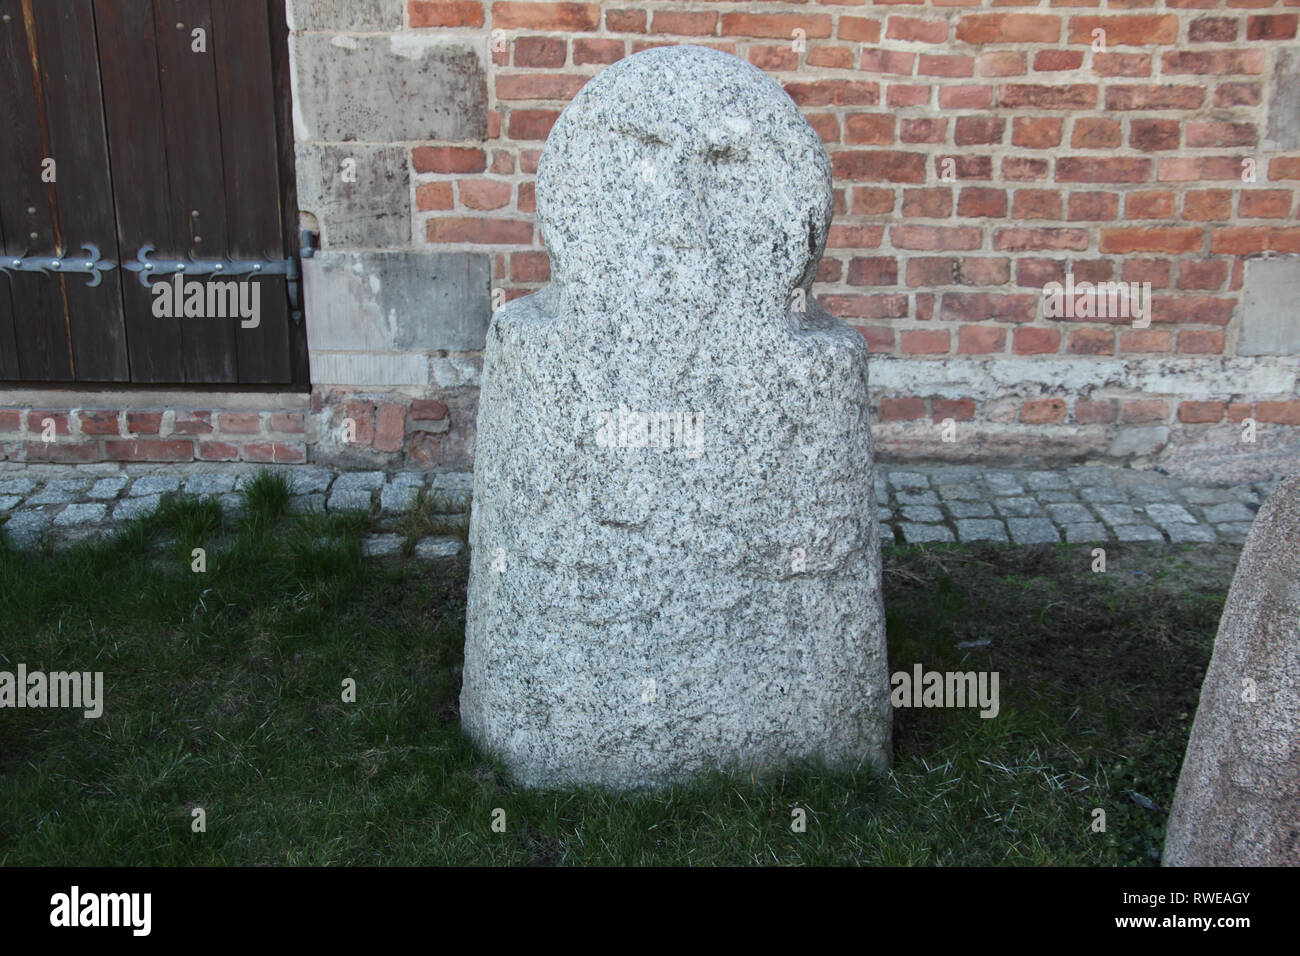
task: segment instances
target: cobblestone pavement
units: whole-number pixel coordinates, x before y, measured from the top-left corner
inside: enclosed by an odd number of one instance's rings
[[[988,542],[1031,544],[1052,542],[1143,541],[1172,543],[1213,542],[1242,543],[1258,508],[1276,482],[1256,483],[1230,487],[1195,485],[1155,473],[1100,466],[1067,467],[1054,470],[1018,470],[969,466],[879,466],[876,475],[876,495],[885,543]],[[46,466],[0,470],[0,516],[3,532],[21,547],[32,547],[48,534],[57,543],[84,538],[154,509],[166,493],[215,496],[230,513],[240,507],[239,491],[255,472],[247,466],[228,466],[222,470],[129,469],[107,466]],[[291,511],[371,510],[383,518],[397,518],[411,508],[420,489],[437,496],[449,510],[465,508],[473,479],[469,473],[338,471],[316,465],[280,468],[292,477]],[[416,554],[429,558],[460,550],[457,538],[430,538],[417,545]],[[396,554],[402,537],[383,532],[365,539],[368,554]]]

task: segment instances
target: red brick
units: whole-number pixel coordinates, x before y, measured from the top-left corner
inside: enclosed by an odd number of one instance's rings
[[[218,415],[218,426],[221,432],[229,434],[258,434],[261,429],[261,422],[259,413],[242,413],[226,412]],[[131,425],[132,416],[129,412],[128,416],[129,430],[135,432],[140,430]],[[158,428],[154,427],[151,431],[156,434]]]
[[[1194,43],[1201,42],[1226,42],[1230,43],[1236,40],[1240,21],[1234,17],[1223,17],[1203,16],[1191,21],[1189,28],[1189,41]]]
[[[848,226],[834,223],[829,230],[826,246],[830,248],[874,248],[879,246],[884,232],[884,227],[880,225],[860,226]]]
[[[1081,328],[1070,332],[1067,344],[1067,351],[1072,354],[1084,354],[1093,355],[1104,354],[1108,355],[1114,353],[1114,332],[1108,329],[1098,328]]]
[[[22,413],[16,409],[0,409],[0,432],[17,432],[21,430]],[[86,430],[83,422],[83,432]]]
[[[931,400],[932,422],[940,423],[947,419],[951,419],[955,421],[970,421],[974,419],[976,405],[973,399],[969,398],[951,399],[935,398]]]
[[[1118,411],[1118,403],[1114,400],[1092,400],[1080,398],[1075,400],[1074,409],[1074,417],[1076,422],[1080,424],[1110,424],[1116,422]]]
[[[674,11],[658,10],[654,12],[651,27],[652,31],[659,34],[694,36],[714,35],[717,29],[718,13],[710,11]]]
[[[844,15],[839,17],[838,36],[841,40],[860,42],[875,43],[879,41],[881,36],[881,23],[877,20]]]
[[[1000,251],[1056,250],[1070,250],[1079,251],[1087,249],[1089,244],[1089,233],[1084,229],[1042,227],[1030,228],[1008,227],[996,230],[994,238],[994,248]]]
[[[361,403],[349,402],[344,407],[344,419],[351,419],[355,427],[353,444],[368,447],[373,443],[375,417],[373,403]],[[340,420],[340,427],[346,424]]]
[[[421,146],[412,150],[413,167],[417,173],[480,173],[486,170],[486,154],[483,149],[466,147],[441,147]]]
[[[511,109],[508,126],[510,138],[518,140],[544,140],[549,134],[550,130],[559,116],[559,111],[539,109]]]
[[[898,262],[894,257],[855,257],[850,261],[847,281],[849,285],[896,285],[898,281]]]
[[[1132,148],[1149,151],[1177,149],[1180,145],[1181,125],[1177,120],[1143,119],[1135,119],[1130,122],[1129,142]]]
[[[1120,45],[1137,46],[1174,44],[1178,38],[1178,18],[1172,14],[1159,15],[1075,16],[1070,18],[1068,33],[1068,43],[1091,45],[1093,41],[1092,31],[1100,27],[1104,31],[1106,48]]]
[[[1143,110],[1166,109],[1191,110],[1199,108],[1204,101],[1206,90],[1204,86],[1166,84],[1145,86],[1131,85],[1109,86],[1106,92],[1106,108],[1110,110]]]
[[[610,10],[605,13],[606,28],[611,32],[646,33],[647,13],[643,10]]]
[[[1240,422],[1253,416],[1253,407],[1251,403],[1233,403],[1228,403],[1227,416],[1229,421]]]
[[[892,352],[894,348],[894,329],[886,327],[868,327],[858,326],[857,330],[867,340],[869,353],[885,353]]]
[[[915,420],[925,418],[926,412],[924,399],[913,397],[905,398],[883,398],[879,400],[877,419],[882,422]]]
[[[1036,53],[1034,61],[1034,70],[1040,72],[1072,71],[1081,68],[1083,57],[1082,51],[1072,50],[1042,50]]]
[[[992,157],[965,154],[955,156],[935,156],[934,161],[935,173],[941,181],[947,181],[946,169],[950,165],[957,180],[965,181],[972,180],[992,180]]]
[[[1226,326],[1231,319],[1236,303],[1235,299],[1204,296],[1180,295],[1182,296],[1160,296],[1152,299],[1152,321],[1156,323],[1190,323],[1202,325],[1208,324]]]
[[[1091,109],[1096,107],[1098,98],[1098,87],[1092,84],[1075,84],[1056,86],[1033,84],[1004,84],[1000,91],[999,106],[1007,108],[1071,109]]]
[[[600,23],[600,6],[596,3],[495,2],[492,6],[492,25],[494,29],[521,29],[594,32]]]
[[[930,287],[957,283],[957,261],[951,257],[915,257],[907,260],[906,275],[907,285],[914,287]]]
[[[1122,129],[1120,123],[1114,120],[1102,118],[1079,118],[1074,122],[1071,140],[1071,146],[1075,148],[1098,149],[1111,149],[1119,147],[1122,141]]]
[[[529,221],[498,219],[430,219],[427,225],[427,238],[431,242],[494,244],[531,244],[533,240],[533,224]]]
[[[954,133],[954,142],[956,146],[991,144],[1001,144],[1005,129],[1005,119],[1000,117],[984,116],[962,116],[957,118]]]
[[[232,443],[217,441],[199,441],[197,451],[196,458],[203,461],[238,461],[240,456],[238,446]]]
[[[878,294],[876,295],[836,295],[819,297],[819,300],[827,311],[839,318],[902,318],[908,315],[908,297],[904,294]]]
[[[454,206],[454,199],[450,182],[432,182],[419,185],[416,192],[417,208],[421,211],[448,210]]]
[[[807,66],[849,70],[853,69],[857,51],[851,46],[831,46],[819,44],[808,51],[807,58]]]
[[[1277,190],[1254,190],[1241,192],[1238,208],[1238,215],[1243,218],[1275,218],[1284,219],[1289,216],[1293,202],[1293,194],[1290,190],[1281,189]]]
[[[530,73],[521,75],[498,76],[496,80],[496,94],[500,100],[567,100],[572,98],[590,78],[580,74],[550,74]]]
[[[1300,15],[1294,14],[1282,14],[1280,15],[1251,15],[1247,17],[1247,28],[1246,32],[1248,40],[1286,40],[1295,38],[1297,33],[1297,26],[1300,21]]]
[[[481,3],[456,0],[452,2],[430,2],[430,0],[409,0],[409,25],[414,28],[437,27],[463,27],[478,28],[484,26],[484,12]]]
[[[1125,424],[1155,422],[1163,422],[1168,420],[1169,413],[1167,404],[1164,400],[1145,399],[1124,401],[1122,408],[1120,421]]]
[[[517,38],[513,44],[514,65],[520,67],[562,68],[566,62],[567,44],[565,38],[528,36]]]
[[[1184,198],[1183,211],[1183,218],[1192,221],[1221,221],[1231,218],[1232,192],[1223,188],[1213,190],[1198,190],[1187,193]]]
[[[1174,217],[1175,205],[1175,193],[1166,189],[1126,193],[1124,212],[1126,219],[1165,219]]]
[[[1183,330],[1178,334],[1177,348],[1178,352],[1184,354],[1223,354],[1225,346],[1225,333],[1220,330]]]
[[[411,418],[416,421],[440,421],[446,418],[449,409],[442,401],[424,399],[412,400],[410,411]]]
[[[1111,221],[1117,219],[1119,202],[1118,195],[1114,193],[1094,192],[1090,193],[1071,193],[1068,202],[1068,218],[1072,221]]]
[[[788,43],[779,45],[754,45],[749,48],[748,55],[750,63],[762,70],[773,72],[792,71],[798,69],[799,61],[798,55]]]
[[[993,90],[991,86],[963,86],[943,86],[939,92],[939,106],[945,109],[981,109],[991,107],[993,99]]]
[[[967,257],[958,261],[956,271],[957,281],[961,284],[979,286],[993,286],[1006,284],[1010,277],[1010,259],[1003,257]]]
[[[1017,117],[1013,120],[1012,135],[1012,143],[1017,146],[1036,149],[1046,149],[1058,146],[1061,142],[1063,121],[1059,118],[1047,117]]]
[[[1228,278],[1229,264],[1224,260],[1205,260],[1203,261],[1182,261],[1179,266],[1176,288],[1187,290],[1219,290]]]
[[[801,106],[855,105],[879,105],[879,83],[844,80],[823,80],[809,83],[789,83],[784,87],[795,103]]]
[[[1113,157],[1062,157],[1056,163],[1056,181],[1062,182],[1105,183],[1127,183],[1147,181],[1150,177],[1152,160],[1143,158]]]
[[[458,190],[461,206],[476,210],[489,210],[501,208],[509,203],[512,195],[511,183],[494,180],[459,180]]]
[[[1030,424],[1059,424],[1065,421],[1066,413],[1066,402],[1061,398],[1032,399],[1023,403],[1020,409],[1019,419],[1021,423]]]
[[[1291,400],[1287,401],[1261,401],[1256,404],[1255,417],[1258,422],[1291,425],[1300,425],[1300,400]]]
[[[1178,420],[1185,423],[1216,423],[1223,420],[1226,410],[1225,402],[1201,401],[1182,401],[1178,407]]]
[[[1121,352],[1130,353],[1163,353],[1172,351],[1172,333],[1164,330],[1144,329],[1144,330],[1121,331],[1119,347]]]
[[[517,209],[521,212],[536,212],[535,183],[531,182],[522,182],[519,184],[516,204]]]
[[[549,281],[550,275],[549,256],[544,252],[517,252],[510,255],[510,266],[511,278],[516,281],[527,282],[542,282]]]
[[[1006,341],[1006,329],[990,326],[963,326],[958,331],[958,342],[957,353],[962,354],[976,354],[999,353],[1005,351]]]
[[[978,248],[981,242],[981,231],[978,227],[956,226],[950,227],[904,224],[892,226],[890,233],[893,244],[899,249],[932,250],[968,250]]]
[[[917,72],[918,76],[936,76],[956,78],[970,77],[974,75],[975,58],[962,54],[923,54],[918,57]]]
[[[301,413],[273,413],[269,415],[268,427],[270,431],[281,433],[305,433],[305,416]]]
[[[1204,229],[1197,227],[1126,227],[1104,230],[1101,235],[1100,252],[1112,254],[1124,254],[1136,252],[1160,252],[1172,254],[1199,251],[1203,239]]]
[[[1100,76],[1113,77],[1150,77],[1152,70],[1152,55],[1146,54],[1096,52],[1093,58],[1092,71]]]
[[[1260,49],[1247,50],[1168,51],[1163,54],[1161,60],[1162,73],[1167,76],[1181,74],[1214,75],[1259,74],[1264,71],[1265,63],[1264,51]]]
[[[1258,137],[1256,128],[1253,124],[1216,121],[1197,121],[1187,123],[1187,146],[1192,147],[1218,147],[1251,146],[1256,145]]]
[[[377,407],[375,434],[373,446],[376,450],[384,452],[393,452],[401,449],[405,431],[406,406],[395,403],[382,403]]]
[[[1012,210],[1012,217],[1018,220],[1035,219],[1060,219],[1062,210],[1060,194],[1056,190],[1038,189],[1020,189],[1015,192]]]
[[[891,15],[887,21],[886,38],[931,43],[942,43],[947,39],[948,21],[941,19],[928,19]]]
[[[854,214],[863,215],[879,215],[892,213],[895,205],[895,197],[892,189],[871,187],[852,187],[852,210]]]
[[[178,434],[207,434],[213,431],[211,419],[212,415],[210,411],[176,411],[174,418],[173,431]]]
[[[53,432],[56,436],[61,435],[70,435],[69,416],[67,411],[37,410],[30,410],[27,415],[28,431],[39,434],[43,429],[43,420],[50,419],[54,423]]]
[[[1005,217],[1007,210],[1007,199],[1005,190],[981,187],[969,187],[961,190],[958,198],[957,215],[966,218]]]
[[[1015,51],[990,51],[980,54],[977,58],[977,70],[980,76],[989,77],[997,77],[1023,75],[1027,74],[1027,60],[1025,52]]]
[[[1059,40],[1061,31],[1061,17],[1030,14],[1002,13],[981,13],[961,16],[957,23],[956,38],[961,41],[974,44],[995,43],[1054,43]]]
[[[946,354],[950,347],[949,333],[945,330],[905,330],[900,333],[900,353],[905,354]]]
[[[900,141],[907,143],[943,143],[946,138],[948,119],[943,117],[923,117],[921,118],[903,118],[900,122]]]
[[[1226,227],[1214,231],[1211,243],[1211,251],[1219,254],[1242,255],[1270,251],[1289,253],[1300,253],[1300,228],[1258,227]]]
[[[832,17],[827,14],[805,15],[801,14],[725,13],[721,16],[723,35],[791,39],[794,35],[794,30],[801,29],[807,38],[826,38],[831,35]]]
[[[1228,108],[1236,106],[1258,106],[1262,99],[1262,92],[1260,84],[1255,82],[1225,82],[1217,85],[1215,90],[1214,101],[1216,107]]]
[[[857,145],[891,145],[894,141],[894,115],[889,113],[879,114],[858,113],[847,115],[844,125],[845,143]]]
[[[189,461],[194,459],[194,440],[124,440],[106,439],[104,443],[105,455],[108,459],[118,461]]]
[[[1037,296],[1022,294],[1007,294],[980,292],[949,292],[943,294],[941,305],[941,317],[947,321],[975,322],[994,321],[1024,323],[1033,322],[1038,308],[1039,300]]]
[[[891,107],[926,106],[930,100],[930,86],[919,85],[890,84],[887,97],[887,105]]]
[[[866,72],[910,76],[914,68],[916,55],[908,52],[873,48],[864,48],[859,63],[859,69]]]
[[[878,150],[847,151],[841,150],[832,155],[832,167],[835,178],[840,179],[918,183],[925,181],[925,153]]]
[[[119,412],[110,410],[90,411],[79,411],[80,430],[83,435],[117,435],[119,431]],[[17,413],[14,413],[14,428],[4,428],[4,413],[0,413],[0,430],[17,431]]]
[[[1003,179],[1010,181],[1036,181],[1046,179],[1048,170],[1046,160],[1012,156],[1003,157],[1001,171]]]
[[[573,61],[575,65],[598,64],[610,64],[622,59],[625,53],[625,46],[623,40],[611,39],[580,38],[573,41]]]

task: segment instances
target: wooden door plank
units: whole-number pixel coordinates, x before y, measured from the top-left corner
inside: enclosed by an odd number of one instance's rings
[[[0,192],[0,220],[4,223],[5,253],[14,254],[52,255],[61,250],[62,240],[54,210],[53,184],[42,183],[42,162],[52,151],[45,120],[42,83],[32,61],[40,62],[36,41],[35,0],[0,0],[0,88],[7,92],[0,100],[0,168],[7,178]],[[12,274],[9,279],[13,302],[15,347],[20,380],[70,382],[74,376],[69,324],[58,279],[33,273]]]
[[[283,237],[269,19],[265,2],[253,2],[213,4],[212,48],[216,64],[221,117],[222,151],[227,191],[228,241],[231,255],[236,258],[283,257]],[[282,277],[261,278],[261,319],[257,328],[241,328],[237,335],[239,382],[251,384],[290,384],[293,377],[289,346],[286,282]]]
[[[166,150],[165,118],[157,69],[156,34],[153,5],[135,0],[95,0],[94,4],[120,254],[124,262],[135,257],[141,245],[150,244],[157,250],[154,255],[169,255],[178,245],[172,231],[171,203]],[[121,283],[132,382],[141,383],[183,383],[185,378],[182,360],[183,339],[179,317],[154,317],[152,289],[141,284],[133,273]]]
[[[54,215],[64,244],[63,255],[77,255],[85,243],[93,243],[108,260],[118,260],[118,253],[93,16],[90,0],[43,0],[34,9],[49,140],[56,171]],[[89,276],[71,274],[51,280],[59,283],[69,327],[75,379],[82,382],[127,381],[129,374],[119,269],[103,273],[98,286],[89,286]]]
[[[170,194],[171,231],[176,246],[169,253],[179,257],[191,254],[205,258],[224,257],[228,251],[226,201],[210,5],[208,0],[154,0],[155,20],[159,25],[157,55],[161,85]],[[236,358],[237,317],[182,319],[183,363],[187,383],[233,383],[238,381]],[[202,30],[203,50],[196,50],[193,30]]]

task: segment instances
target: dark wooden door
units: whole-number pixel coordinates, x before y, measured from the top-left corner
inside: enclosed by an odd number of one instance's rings
[[[286,28],[282,0],[0,0],[0,79],[5,87],[0,119],[10,136],[0,143],[0,172],[8,186],[0,196],[0,241],[7,256],[62,256],[91,244],[117,266],[91,288],[86,275],[10,271],[0,287],[0,379],[33,383],[105,383],[304,387],[307,383],[305,334],[291,304],[291,282],[283,276],[260,276],[260,322],[248,329],[236,318],[155,316],[153,291],[122,267],[148,245],[153,259],[281,260],[296,255],[296,198],[293,187]]]

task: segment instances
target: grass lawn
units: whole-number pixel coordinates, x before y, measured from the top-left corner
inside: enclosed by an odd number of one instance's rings
[[[51,553],[20,552],[0,543],[0,670],[102,670],[106,703],[97,721],[66,710],[0,709],[0,865],[246,864],[1154,864],[1237,548],[1107,545],[1108,573],[1092,573],[1091,546],[888,548],[883,556],[891,670],[997,670],[1002,706],[996,719],[980,719],[976,710],[898,709],[892,773],[802,771],[717,777],[661,792],[627,795],[575,790],[534,792],[513,789],[494,764],[460,738],[457,709],[468,563],[368,560],[359,547],[370,516],[286,516],[287,488],[269,473],[251,485],[242,518],[225,520],[215,500],[172,499],[118,535]],[[206,573],[190,570],[194,547],[206,548]],[[356,679],[357,703],[342,702],[342,681]],[[794,808],[806,810],[807,832],[791,832]],[[1098,806],[1107,812],[1104,834],[1089,829]],[[191,831],[195,807],[206,812],[206,833]],[[505,810],[505,833],[491,829],[495,808]]]

